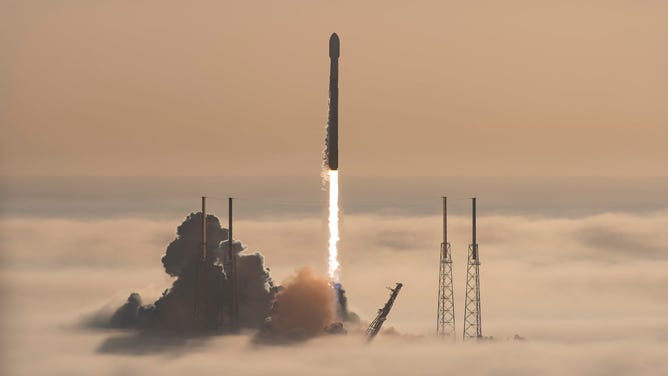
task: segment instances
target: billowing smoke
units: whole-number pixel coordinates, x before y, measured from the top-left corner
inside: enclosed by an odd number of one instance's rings
[[[162,258],[162,262],[166,272],[171,276],[181,276],[186,268],[194,265],[196,260],[200,259],[202,252],[202,215],[200,211],[199,213],[191,213],[177,229],[177,238],[168,245],[165,254]],[[219,248],[219,244],[228,238],[228,230],[221,227],[219,219],[213,215],[208,214],[207,217],[207,255],[213,256],[212,251]]]
[[[142,305],[142,298],[136,293],[131,294],[127,303],[118,309],[111,318],[110,325],[114,327],[129,327],[180,332],[194,330],[225,330],[230,328],[231,306],[231,284],[222,267],[228,244],[228,230],[221,227],[219,219],[212,215],[207,215],[207,258],[202,262],[202,213],[191,213],[177,229],[177,238],[170,243],[162,260],[166,273],[177,278],[172,285],[154,304]],[[240,254],[246,248],[241,242],[234,240],[232,249],[237,255],[237,285],[239,309],[239,326],[250,328],[259,328],[269,314],[278,288],[274,286],[261,254]]]
[[[333,333],[332,328],[340,328],[339,332],[344,332],[342,324],[333,322],[336,316],[335,297],[335,291],[332,287],[329,278],[318,276],[307,266],[296,271],[296,274],[286,280],[277,295],[271,314],[262,331],[258,336],[258,340],[265,341],[296,341],[310,338],[326,332]]]
[[[344,321],[348,321],[354,313],[350,312],[349,313],[347,299],[343,286],[339,283],[334,283],[333,285],[336,298],[336,316],[339,320]]]
[[[110,320],[110,326],[115,327],[128,327],[134,325],[137,319],[139,311],[142,307],[142,301],[141,296],[137,293],[132,293],[128,298],[127,302],[114,313]]]

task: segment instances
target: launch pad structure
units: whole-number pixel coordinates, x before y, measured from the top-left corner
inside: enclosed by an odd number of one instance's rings
[[[386,320],[395,301],[397,296],[403,285],[402,283],[396,283],[396,287],[394,289],[388,288],[391,292],[390,297],[384,306],[380,309],[378,311],[377,317],[373,320],[367,329],[365,333],[367,341],[371,341],[379,332],[383,324]]]
[[[436,331],[437,337],[444,339],[446,338],[455,339],[455,315],[452,270],[452,260],[451,247],[447,237],[447,197],[442,197],[443,201],[443,240],[440,248],[439,277],[438,306],[437,309],[437,327]]]

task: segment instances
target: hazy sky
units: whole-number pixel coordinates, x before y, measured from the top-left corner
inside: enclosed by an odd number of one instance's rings
[[[668,1],[433,1],[411,2],[377,1],[63,1],[3,0],[0,10],[0,123],[0,175],[318,175],[327,114],[328,36],[335,30],[341,37],[340,110],[341,170],[348,175],[668,175],[668,99]]]

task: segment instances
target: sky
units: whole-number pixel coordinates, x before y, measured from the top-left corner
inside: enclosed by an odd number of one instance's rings
[[[662,1],[421,1],[408,3],[392,1],[244,1],[154,1],[3,0],[1,6],[0,59],[0,175],[153,176],[311,176],[319,171],[327,118],[328,36],[335,31],[341,38],[340,81],[340,154],[342,174],[353,176],[667,176],[668,151],[663,142],[668,138],[668,52],[666,48],[668,4]]]

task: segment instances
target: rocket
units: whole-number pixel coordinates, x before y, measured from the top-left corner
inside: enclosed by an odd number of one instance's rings
[[[340,53],[340,42],[337,34],[333,33],[330,37],[329,42],[330,71],[329,90],[329,108],[326,143],[326,165],[331,170],[338,170],[338,60]]]

